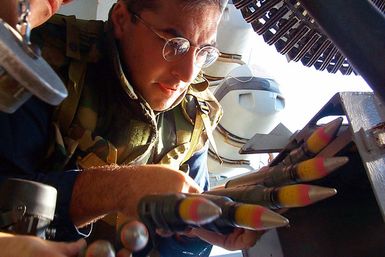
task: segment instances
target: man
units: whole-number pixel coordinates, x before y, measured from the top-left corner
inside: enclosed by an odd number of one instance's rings
[[[220,115],[218,103],[199,83],[192,85],[203,66],[208,65],[216,58],[215,40],[217,27],[225,2],[217,0],[193,1],[174,0],[142,1],[119,1],[112,9],[105,34],[103,23],[84,24],[67,17],[58,17],[35,32],[34,40],[42,46],[43,55],[69,87],[70,95],[55,113],[55,118],[51,119],[53,109],[35,98],[31,99],[14,114],[0,114],[0,164],[0,171],[3,176],[16,176],[35,180],[55,186],[58,190],[57,216],[53,223],[57,229],[57,240],[72,240],[89,231],[77,230],[110,213],[117,211],[127,216],[136,216],[136,205],[143,195],[158,193],[198,192],[207,185],[207,140]],[[229,249],[241,249],[252,246],[258,237],[255,232],[240,230],[226,236],[194,228],[187,237],[162,238],[159,248],[162,256],[207,256],[210,251],[209,245],[192,237],[196,237]],[[185,173],[179,170],[188,171],[196,182]],[[52,121],[56,121],[54,129],[50,127]],[[56,138],[56,144],[52,144],[52,138]]]
[[[0,233],[0,240],[1,256],[4,257],[78,257],[80,252],[85,246],[85,240],[80,240],[73,243],[65,243],[53,242],[46,240],[44,240],[34,236],[29,236],[13,235],[5,233]]]

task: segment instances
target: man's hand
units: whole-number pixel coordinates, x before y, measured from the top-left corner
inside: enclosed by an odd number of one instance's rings
[[[255,244],[266,231],[256,231],[248,230],[240,228],[235,228],[231,234],[225,235],[199,228],[193,228],[188,235],[191,236],[196,236],[209,243],[221,247],[230,251],[247,249],[255,245]]]
[[[119,250],[117,254],[116,253],[116,257],[132,257],[132,255],[130,251],[126,249],[122,248],[124,249]]]
[[[107,166],[85,170],[77,177],[73,190],[70,213],[75,224],[79,226],[86,224],[103,215],[111,212],[118,211],[133,218],[137,217],[136,209],[140,199],[146,195],[184,192],[187,193],[199,193],[201,190],[194,180],[184,173],[180,171],[172,169],[164,165],[140,165],[120,166],[117,165],[113,166]]]
[[[86,242],[84,240],[80,240],[74,243],[54,242],[46,240],[33,236],[29,236],[13,235],[5,233],[0,233],[0,241],[1,257],[77,257],[81,250],[86,246]]]

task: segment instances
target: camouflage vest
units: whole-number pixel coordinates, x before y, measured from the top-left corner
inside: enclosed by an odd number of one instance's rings
[[[55,145],[49,153],[50,161],[54,163],[54,170],[63,170],[69,161],[73,161],[81,168],[114,164],[133,164],[156,163],[167,164],[177,169],[182,169],[182,165],[198,150],[203,146],[207,138],[211,139],[211,132],[221,116],[221,109],[213,94],[203,85],[207,82],[201,80],[191,85],[180,103],[173,108],[165,112],[155,114],[143,98],[136,93],[125,77],[122,69],[113,39],[105,36],[106,24],[100,21],[90,21],[78,20],[71,16],[56,15],[45,25],[37,30],[37,40],[41,43],[43,56],[53,67],[67,84],[69,96],[58,108],[55,115]]]

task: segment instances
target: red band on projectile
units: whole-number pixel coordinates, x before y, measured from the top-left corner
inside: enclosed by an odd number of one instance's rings
[[[300,203],[304,205],[308,205],[312,203],[312,202],[309,195],[310,187],[309,185],[301,185],[298,190],[299,194],[298,196],[299,196]]]
[[[201,203],[201,199],[197,198],[190,202],[189,210],[188,211],[189,219],[195,222],[199,222],[200,220],[200,218],[198,214],[198,210]]]
[[[329,134],[325,133],[325,127],[322,127],[318,129],[316,134],[319,141],[321,141],[323,145],[324,145],[328,144],[331,140],[332,138]]]
[[[314,166],[315,164],[315,169],[319,175],[319,177],[324,177],[328,175],[329,173],[326,168],[324,164],[324,162],[325,158],[319,157],[320,158],[316,158],[315,161]]]
[[[252,221],[253,227],[257,229],[262,227],[263,225],[261,221],[262,221],[262,217],[261,217],[264,212],[264,209],[262,208],[255,208],[251,216],[252,217]]]

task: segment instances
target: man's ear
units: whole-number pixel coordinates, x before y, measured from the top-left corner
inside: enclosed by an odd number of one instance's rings
[[[125,31],[125,26],[127,26],[127,22],[130,18],[131,16],[127,10],[126,7],[122,1],[118,1],[113,8],[111,15],[111,21],[113,25],[113,29],[115,38],[120,39],[123,35]]]

